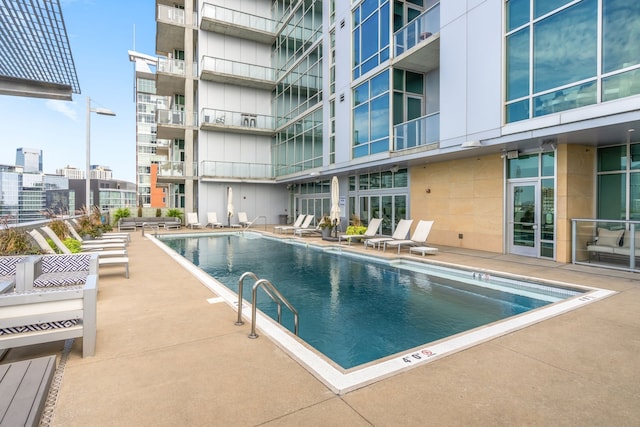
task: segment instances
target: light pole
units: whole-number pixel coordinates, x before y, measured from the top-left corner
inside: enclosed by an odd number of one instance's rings
[[[86,197],[85,202],[87,211],[87,215],[91,215],[90,202],[90,144],[90,114],[93,112],[97,114],[111,116],[117,115],[111,110],[103,108],[91,108],[91,100],[89,96],[87,96],[86,101],[86,176],[85,180],[86,184]]]

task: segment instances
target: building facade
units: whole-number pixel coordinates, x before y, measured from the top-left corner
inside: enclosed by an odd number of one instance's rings
[[[159,208],[168,207],[171,200],[168,196],[174,189],[171,183],[157,184],[158,164],[166,164],[169,158],[169,146],[170,140],[157,139],[156,108],[165,109],[168,104],[167,97],[157,94],[155,72],[157,68],[158,58],[129,50],[129,60],[134,63],[135,75],[136,129],[136,170],[137,202],[138,206]]]
[[[436,220],[428,240],[435,244],[572,261],[572,219],[585,218],[632,221],[640,219],[640,69],[640,4],[633,0],[475,0],[466,2],[426,0],[370,0],[349,2],[302,0],[247,1],[231,5],[223,1],[157,1],[156,51],[158,55],[157,92],[171,99],[165,109],[157,109],[157,138],[169,141],[169,162],[159,165],[158,182],[176,185],[175,200],[204,217],[209,210],[224,216],[231,187],[235,209],[275,224],[279,215],[315,214],[317,218],[329,212],[330,178],[339,177],[343,222],[355,216],[366,224],[373,217],[383,218],[383,233],[391,233],[400,218]]]
[[[18,148],[16,151],[16,165],[23,168],[24,172],[31,173],[43,173],[43,155],[42,150],[33,149],[29,148]]]

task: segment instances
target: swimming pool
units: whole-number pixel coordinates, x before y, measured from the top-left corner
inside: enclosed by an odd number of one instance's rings
[[[418,348],[487,325],[493,325],[505,318],[522,317],[524,313],[567,299],[577,300],[589,290],[541,285],[480,272],[453,269],[406,261],[385,261],[348,253],[335,248],[323,250],[290,240],[286,243],[252,233],[223,235],[163,236],[161,241],[233,291],[237,291],[238,278],[248,270],[272,282],[300,312],[300,338],[330,359],[320,358],[345,375],[366,369],[381,359],[385,362],[397,360],[404,367],[440,355],[432,347]],[[258,308],[275,319],[275,305],[261,293]],[[292,316],[284,311],[283,325],[290,331],[293,327]],[[250,301],[251,282],[245,286],[244,299]],[[275,327],[272,333],[283,335]],[[260,324],[262,330],[272,327]]]

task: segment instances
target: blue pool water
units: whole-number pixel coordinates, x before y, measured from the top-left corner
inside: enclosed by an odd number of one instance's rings
[[[547,288],[541,293],[532,297],[530,291],[511,290],[493,278],[465,271],[449,273],[439,271],[425,272],[423,267],[399,268],[388,262],[288,243],[268,238],[249,238],[239,234],[195,237],[163,236],[163,242],[236,293],[239,276],[250,271],[274,284],[299,312],[299,337],[344,368],[350,368],[549,304],[577,293],[565,290],[557,293]],[[258,309],[276,319],[276,306],[261,290],[258,294]],[[283,325],[293,332],[293,316],[284,308]],[[242,296],[250,302],[253,280],[247,278]]]

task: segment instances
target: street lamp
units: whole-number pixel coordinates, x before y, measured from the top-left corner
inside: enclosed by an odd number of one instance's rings
[[[93,112],[97,114],[111,116],[117,115],[111,110],[104,108],[91,108],[91,100],[89,96],[87,96],[86,101],[86,180],[86,201],[87,215],[91,215],[90,202],[90,144],[90,114]]]

